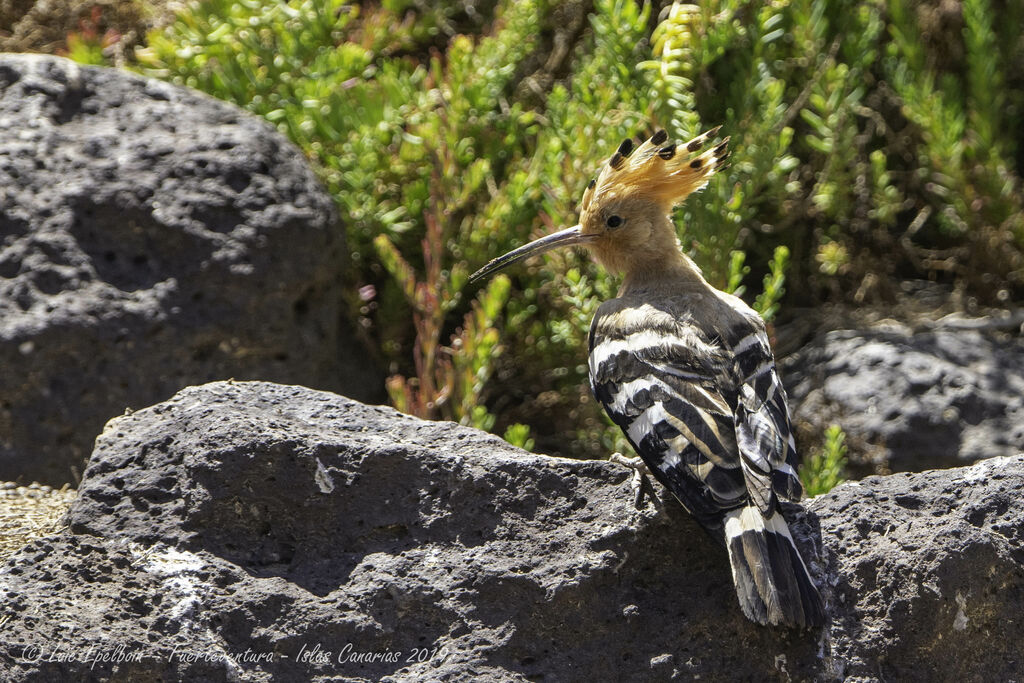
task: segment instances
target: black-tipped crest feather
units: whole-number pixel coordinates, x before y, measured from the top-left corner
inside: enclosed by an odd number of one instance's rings
[[[728,139],[717,146],[693,156],[682,150],[701,149],[719,128],[715,128],[681,144],[671,139],[665,130],[657,130],[652,137],[638,146],[634,145],[631,138],[622,141],[598,175],[595,188],[588,189],[581,204],[584,213],[600,210],[606,202],[629,196],[648,198],[655,202],[661,210],[667,210],[683,201],[689,195],[703,188],[719,168],[716,156],[724,156]],[[586,217],[581,215],[581,222],[586,222]]]

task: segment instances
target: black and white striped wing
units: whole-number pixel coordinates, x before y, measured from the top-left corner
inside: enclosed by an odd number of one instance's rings
[[[762,323],[740,311],[729,330],[706,333],[683,317],[646,305],[630,308],[614,303],[596,315],[590,338],[590,370],[593,392],[656,477],[710,531],[719,534],[727,549],[740,607],[751,620],[763,624],[819,625],[824,620],[823,603],[777,504],[778,497],[798,499],[802,490],[795,469],[795,451],[785,397]]]
[[[639,328],[614,324],[616,320],[596,320],[591,332],[590,373],[593,392],[651,470],[682,504],[707,527],[721,527],[722,511],[742,506],[747,498],[747,484],[738,450],[734,408],[736,398],[727,391],[736,384],[732,354],[720,345],[706,340],[698,329],[672,320],[659,327],[654,319],[649,326]]]
[[[754,319],[752,331],[735,341],[730,339],[737,379],[736,434],[749,501],[747,506],[727,512],[725,516],[725,539],[740,605],[746,615],[756,623],[813,626],[824,622],[823,602],[778,505],[778,498],[798,500],[803,491],[796,470],[796,453],[784,389],[781,384],[766,334],[759,320]]]
[[[769,341],[765,332],[759,328],[739,340],[732,348],[738,375],[740,379],[736,411],[736,435],[751,500],[765,515],[776,506],[776,496],[793,501],[799,500],[802,495],[802,487],[797,472],[797,456],[785,390],[779,378]]]

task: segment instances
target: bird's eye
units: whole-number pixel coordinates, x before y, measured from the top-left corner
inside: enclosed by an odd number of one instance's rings
[[[616,228],[622,225],[623,219],[618,215],[610,215],[606,221],[606,225],[610,228]]]

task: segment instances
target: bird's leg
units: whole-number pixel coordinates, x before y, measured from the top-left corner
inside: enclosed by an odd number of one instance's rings
[[[645,490],[649,495],[659,512],[663,509],[660,499],[651,484],[648,477],[650,470],[640,457],[629,458],[618,452],[609,455],[609,461],[623,465],[633,470],[631,486],[634,496],[634,507],[639,510],[643,508]]]

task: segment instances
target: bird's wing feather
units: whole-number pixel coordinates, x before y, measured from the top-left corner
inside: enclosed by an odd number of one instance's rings
[[[681,503],[708,527],[721,526],[721,512],[741,505],[747,498],[745,478],[737,447],[734,411],[736,397],[728,392],[734,386],[731,353],[705,339],[697,328],[675,320],[669,325],[659,325],[652,319],[649,325],[632,327],[597,318],[591,332],[590,374],[593,392],[614,422],[621,428],[650,469]]]
[[[755,329],[732,346],[739,386],[736,414],[737,439],[752,500],[766,515],[776,506],[776,496],[786,500],[798,500],[802,495],[802,487],[797,472],[797,455],[785,390],[780,380],[768,338],[763,329]]]
[[[744,326],[745,335],[725,334],[726,341],[711,339],[696,326],[676,317],[670,323],[651,316],[645,325],[625,325],[619,320],[596,318],[591,330],[590,374],[594,394],[656,476],[695,515],[707,525],[718,526],[721,513],[750,501],[766,512],[775,507],[777,498],[798,499],[801,491],[795,468],[795,451],[785,398],[764,330]]]

